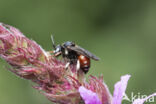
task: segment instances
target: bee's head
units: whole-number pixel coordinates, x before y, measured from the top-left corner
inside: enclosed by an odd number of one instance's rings
[[[61,45],[58,45],[55,47],[54,54],[61,53],[62,48]]]

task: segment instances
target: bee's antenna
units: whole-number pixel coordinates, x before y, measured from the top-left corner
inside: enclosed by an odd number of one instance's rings
[[[51,35],[52,45],[55,50],[56,48],[56,46],[54,40],[53,35]]]

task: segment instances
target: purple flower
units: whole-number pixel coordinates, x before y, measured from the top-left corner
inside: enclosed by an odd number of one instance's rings
[[[93,92],[89,90],[82,86],[79,88],[79,90],[80,94],[83,99],[85,102],[85,104],[102,104],[96,93]]]
[[[128,81],[130,77],[130,75],[124,75],[126,76],[122,76],[120,81],[115,84],[114,92],[113,97],[113,102],[112,100],[113,104],[121,104],[122,99],[126,89]]]
[[[121,104],[123,96],[124,96],[126,89],[128,81],[130,77],[130,75],[124,75],[126,76],[122,76],[120,81],[115,84],[114,88],[114,92],[112,102],[113,103],[109,102],[111,103],[105,103],[101,101],[103,100],[98,98],[100,97],[94,92],[89,90],[82,86],[79,88],[79,92],[81,96],[85,103],[86,104]],[[153,96],[156,96],[156,93],[153,94],[143,99],[137,99],[131,104],[142,104],[148,99]]]

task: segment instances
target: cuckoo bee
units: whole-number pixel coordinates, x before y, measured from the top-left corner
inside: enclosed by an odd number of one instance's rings
[[[53,36],[51,36],[52,41],[54,50],[53,52],[55,57],[62,55],[62,56],[65,60],[67,62],[65,67],[66,69],[70,66],[68,65],[75,64],[76,64],[76,68],[79,69],[80,69],[85,73],[87,73],[89,71],[90,65],[90,58],[97,61],[99,60],[99,58],[90,52],[84,49],[77,45],[73,42],[69,41],[65,42],[64,43],[60,45],[60,44],[56,46],[54,42]]]

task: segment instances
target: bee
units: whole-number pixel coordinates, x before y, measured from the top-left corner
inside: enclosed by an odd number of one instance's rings
[[[89,71],[90,65],[91,64],[90,59],[92,59],[96,61],[100,60],[99,59],[99,58],[90,52],[86,50],[83,48],[82,48],[74,43],[75,42],[70,41],[64,42],[64,43],[60,45],[60,44],[56,46],[54,42],[53,36],[51,36],[52,41],[54,50],[53,52],[54,56],[58,57],[58,56],[62,55],[62,56],[66,61],[67,62],[65,66],[66,70],[69,66],[69,65],[73,65],[72,64],[76,65],[77,70],[81,69],[85,74]]]

